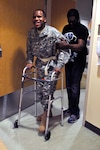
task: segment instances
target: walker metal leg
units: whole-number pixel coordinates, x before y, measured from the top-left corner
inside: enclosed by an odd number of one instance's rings
[[[37,117],[37,84],[35,80],[34,85],[34,92],[35,104],[35,117]]]
[[[48,107],[47,116],[46,123],[45,136],[45,140],[49,140],[51,134],[49,130],[48,132],[49,119],[50,112],[52,100],[51,99],[51,95],[49,95]]]
[[[36,77],[36,70],[34,66],[30,69],[27,67],[26,66],[23,70],[22,79],[22,86],[20,91],[20,95],[19,106],[18,115],[18,119],[15,121],[14,126],[16,128],[18,128],[20,124],[21,108],[22,108],[22,100],[24,93],[23,94],[24,85],[24,81],[25,79],[32,80],[31,75],[33,74],[31,73],[35,74],[34,77],[35,75],[35,79]],[[34,93],[35,97],[35,113],[37,112],[37,108],[36,107],[37,107],[36,100],[36,96]],[[36,81],[34,81],[34,88],[36,94]],[[35,70],[35,72],[33,72],[31,70],[33,67]],[[31,71],[27,73],[26,73],[28,69],[29,70]]]
[[[62,97],[61,100],[61,124],[63,127],[63,106]]]
[[[20,124],[20,120],[21,112],[22,101],[22,97],[23,93],[22,95],[23,91],[23,88],[21,88],[20,97],[19,109],[18,114],[18,120],[15,121],[14,126],[16,128],[18,128]]]
[[[61,124],[63,127],[63,117],[64,119],[63,112],[63,105],[64,107],[63,102],[63,75],[62,73],[61,84]]]
[[[34,92],[35,104],[35,115],[33,116],[37,117],[37,81],[34,80]],[[34,68],[35,72],[34,70],[34,78],[36,78],[36,68]]]
[[[24,79],[26,78],[22,77],[22,85],[20,93],[20,98],[19,105],[18,118],[15,122],[14,125],[15,128],[18,128],[20,124],[20,120],[21,112],[22,101],[23,93],[24,81]]]
[[[45,140],[49,140],[51,135],[51,133],[48,129],[49,121],[49,117],[50,111],[52,100],[51,99],[51,95],[49,95],[48,107],[47,118],[46,123],[45,136]],[[59,98],[53,99],[55,100],[60,98],[61,100],[61,124],[63,127],[63,75],[62,73],[61,84],[61,96]],[[53,79],[54,74],[53,72],[52,79]]]

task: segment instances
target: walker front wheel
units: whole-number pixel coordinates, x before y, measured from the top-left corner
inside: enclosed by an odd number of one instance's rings
[[[48,131],[47,132],[45,135],[45,139],[46,141],[50,139],[51,133],[52,132]]]
[[[18,128],[18,120],[16,120],[14,124],[14,128]]]

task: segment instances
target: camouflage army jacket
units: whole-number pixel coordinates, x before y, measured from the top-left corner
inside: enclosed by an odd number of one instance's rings
[[[42,59],[48,58],[53,56],[57,56],[56,58],[57,60],[57,64],[56,66],[60,68],[62,68],[65,63],[67,63],[67,62],[69,58],[68,52],[65,52],[61,50],[59,50],[59,58],[57,55],[57,51],[58,51],[56,48],[56,44],[58,41],[59,43],[61,39],[65,39],[65,38],[57,29],[46,24],[44,29],[39,33],[35,28],[33,28],[28,32],[27,45],[27,61],[29,62],[33,62],[34,58],[35,55],[37,59],[36,62],[38,63],[36,63],[37,65],[41,58]]]

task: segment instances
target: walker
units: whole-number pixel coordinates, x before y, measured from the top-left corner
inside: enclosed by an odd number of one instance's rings
[[[50,110],[52,102],[58,99],[62,100],[61,101],[61,126],[63,126],[63,74],[61,71],[60,77],[59,77],[55,79],[55,76],[56,72],[54,71],[51,76],[51,79],[49,80],[43,80],[36,78],[36,69],[33,65],[30,69],[27,67],[26,66],[23,70],[21,83],[20,98],[19,103],[18,118],[19,119],[15,120],[14,124],[14,128],[18,128],[20,125],[20,119],[21,115],[22,103],[23,95],[27,93],[24,92],[24,82],[33,81],[34,88],[33,89],[35,100],[35,116],[37,116],[37,101],[36,97],[37,93],[36,86],[37,86],[37,82],[47,82],[49,83],[55,80],[61,80],[61,96],[59,96],[53,99],[51,99],[51,95],[49,95],[48,104],[47,116],[46,123],[46,127],[44,135],[44,137],[46,141],[50,139],[51,133],[48,128],[49,124],[49,118]]]

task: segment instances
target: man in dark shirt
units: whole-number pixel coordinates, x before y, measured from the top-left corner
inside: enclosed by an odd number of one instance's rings
[[[63,41],[58,45],[67,51],[69,49],[71,56],[69,61],[65,66],[66,80],[66,84],[68,96],[68,108],[65,112],[69,113],[70,115],[70,117],[68,119],[68,123],[74,123],[78,118],[79,120],[80,114],[79,104],[80,92],[80,83],[82,76],[82,74],[84,70],[86,63],[87,48],[86,47],[88,35],[88,30],[85,26],[80,23],[79,13],[78,10],[74,9],[70,9],[67,14],[68,22],[69,24],[64,26],[63,30],[62,32],[68,42],[67,44],[65,41]]]

